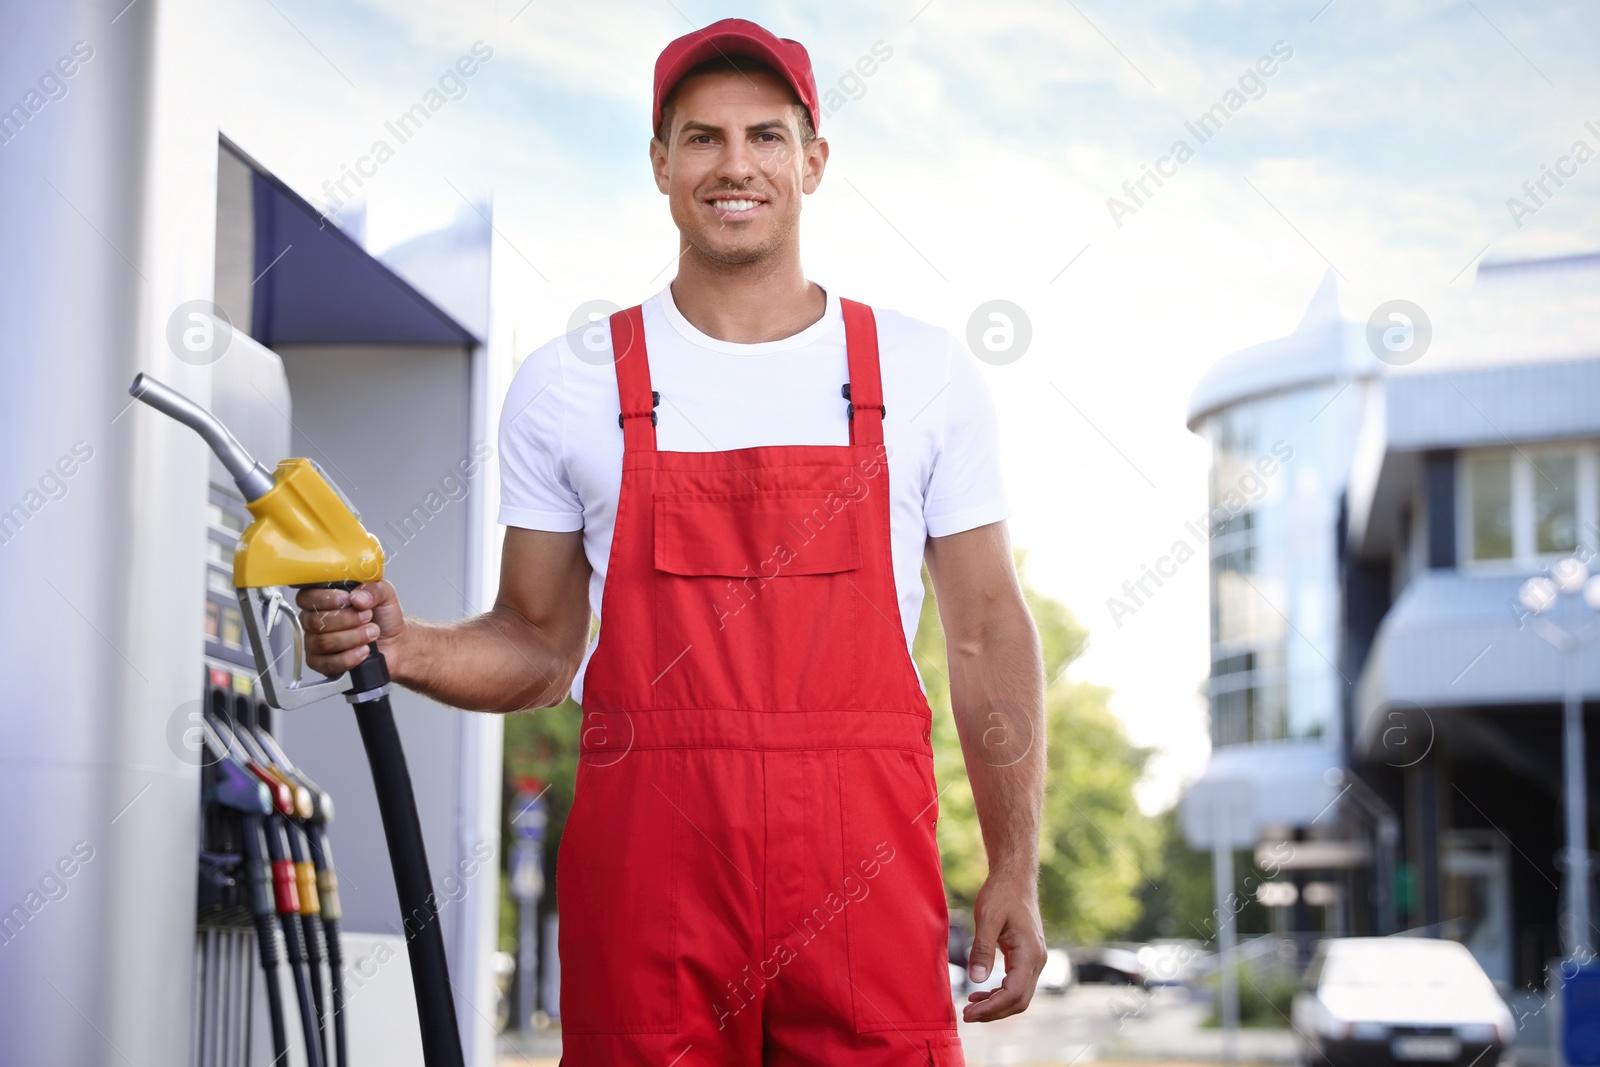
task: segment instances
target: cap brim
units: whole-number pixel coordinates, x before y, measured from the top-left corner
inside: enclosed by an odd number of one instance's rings
[[[798,102],[811,116],[814,126],[816,117],[805,103],[802,88],[796,84],[784,58],[760,38],[737,31],[724,31],[714,35],[706,36],[679,55],[658,80],[663,86],[653,117],[652,128],[659,128],[662,116],[662,105],[689,71],[703,62],[720,57],[742,56],[758,60],[773,68],[789,87]]]

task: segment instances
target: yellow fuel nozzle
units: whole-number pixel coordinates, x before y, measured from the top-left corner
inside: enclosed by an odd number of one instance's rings
[[[304,638],[297,615],[277,588],[282,586],[353,585],[381,579],[385,556],[377,538],[366,531],[354,509],[310,459],[284,459],[270,475],[211,413],[148,375],[138,374],[129,389],[131,395],[200,433],[233,477],[254,519],[241,535],[234,556],[234,581],[267,702],[278,709],[297,707],[339,690],[341,679],[302,685]],[[279,621],[287,621],[291,629],[293,658],[289,675],[278,673],[282,654],[273,654],[271,639]]]
[[[234,585],[240,589],[375,581],[382,577],[384,558],[378,539],[366,531],[358,517],[310,460],[292,457],[277,464],[272,487],[247,505],[254,519],[241,536],[234,558]]]

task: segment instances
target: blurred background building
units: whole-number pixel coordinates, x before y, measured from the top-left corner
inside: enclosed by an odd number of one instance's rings
[[[1546,962],[1562,953],[1557,919],[1563,882],[1562,654],[1539,636],[1518,596],[1524,581],[1572,557],[1591,561],[1599,539],[1600,359],[1594,342],[1600,254],[1486,262],[1449,338],[1414,363],[1393,368],[1367,417],[1351,478],[1344,542],[1344,646],[1354,686],[1347,695],[1351,758],[1358,771],[1403,814],[1405,863],[1399,889],[1406,925],[1464,941],[1493,979],[1521,986],[1541,983]],[[1576,682],[1584,699],[1600,690],[1600,663],[1582,653]],[[1588,627],[1592,612],[1579,601],[1573,623]]]
[[[1543,986],[1546,963],[1562,953],[1559,921],[1563,880],[1562,653],[1539,636],[1518,596],[1525,581],[1568,559],[1591,560],[1600,538],[1600,355],[1595,343],[1600,254],[1486,260],[1448,327],[1434,336],[1424,317],[1407,353],[1385,348],[1381,330],[1340,315],[1336,277],[1329,271],[1295,333],[1225,358],[1194,389],[1188,423],[1211,444],[1211,759],[1184,802],[1190,843],[1212,846],[1219,808],[1227,810],[1233,847],[1250,847],[1263,877],[1295,888],[1268,894],[1304,946],[1317,937],[1404,931],[1461,940],[1502,988]],[[1600,662],[1583,652],[1577,683],[1586,699],[1600,689]],[[1575,597],[1568,628],[1590,626],[1593,612]]]
[[[1371,860],[1371,843],[1345,817],[1347,731],[1342,708],[1348,680],[1338,658],[1341,615],[1339,559],[1340,508],[1374,381],[1376,360],[1366,351],[1358,327],[1341,317],[1336,275],[1328,271],[1294,333],[1227,356],[1203,377],[1190,399],[1189,426],[1211,444],[1210,511],[1201,523],[1210,558],[1211,673],[1207,684],[1214,752],[1184,801],[1186,835],[1194,846],[1252,848],[1275,878],[1295,888],[1267,897],[1290,913],[1279,921],[1288,931],[1342,933],[1352,929],[1346,872]]]

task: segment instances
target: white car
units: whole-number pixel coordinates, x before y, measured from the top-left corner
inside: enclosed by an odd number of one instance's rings
[[[1199,967],[1210,955],[1201,942],[1194,940],[1159,940],[1139,948],[1135,954],[1142,967],[1149,987],[1190,985],[1194,982]]]
[[[1330,1067],[1376,1064],[1454,1064],[1493,1067],[1515,1034],[1512,1014],[1475,958],[1464,946],[1453,941],[1406,937],[1332,939],[1322,943],[1307,969],[1292,1005],[1292,1022],[1302,1042],[1301,1063]]]
[[[1066,949],[1052,948],[1047,950],[1047,955],[1037,983],[1037,991],[1058,995],[1066,993],[1075,980],[1074,968]]]

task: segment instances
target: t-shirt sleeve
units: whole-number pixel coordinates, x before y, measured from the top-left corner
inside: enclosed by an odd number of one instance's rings
[[[997,417],[989,391],[975,360],[952,334],[948,336],[949,381],[941,398],[944,408],[944,424],[924,499],[924,517],[929,537],[943,537],[1008,519],[1009,510],[1000,475]]]
[[[517,371],[507,395],[499,428],[501,501],[497,520],[501,525],[551,532],[573,532],[583,529],[583,505],[570,480],[565,458],[564,395],[559,343],[551,343],[533,352]]]

